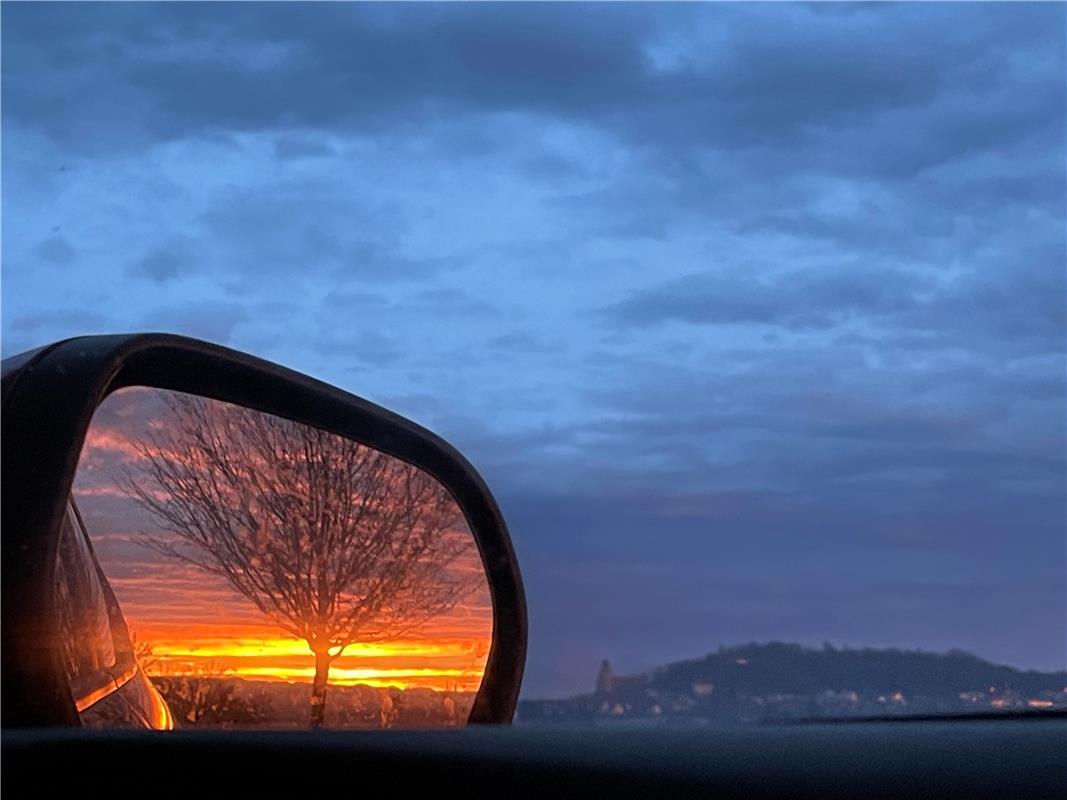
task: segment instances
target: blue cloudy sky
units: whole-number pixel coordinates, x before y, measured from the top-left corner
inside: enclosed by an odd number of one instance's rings
[[[1065,667],[1065,7],[1061,5],[284,5],[4,5],[2,13],[2,330],[5,355],[78,333],[167,329],[226,344],[304,371],[404,413],[454,441],[484,473],[508,517],[527,581],[532,624],[527,697],[587,689],[602,657],[624,672],[703,653],[723,643],[765,639],[962,649],[1023,667]]]

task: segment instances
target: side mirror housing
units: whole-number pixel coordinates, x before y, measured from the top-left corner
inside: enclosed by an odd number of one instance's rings
[[[525,659],[527,623],[521,576],[504,520],[484,481],[462,455],[442,439],[403,417],[317,380],[242,353],[184,337],[161,334],[78,337],[5,360],[2,384],[2,591],[3,727],[29,727],[79,724],[60,653],[43,631],[56,630],[54,605],[46,600],[54,589],[60,534],[82,449],[95,411],[111,393],[129,387],[147,387],[198,396],[307,426],[375,450],[414,467],[438,481],[454,499],[477,546],[492,602],[492,636],[483,676],[468,719],[469,723],[507,723],[515,712]]]

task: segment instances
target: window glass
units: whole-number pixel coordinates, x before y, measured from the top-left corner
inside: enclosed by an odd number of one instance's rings
[[[59,628],[62,642],[67,673],[76,700],[99,683],[100,673],[116,665],[116,656],[105,593],[99,579],[91,553],[71,510],[69,508],[64,517],[59,544],[56,573],[56,596]]]

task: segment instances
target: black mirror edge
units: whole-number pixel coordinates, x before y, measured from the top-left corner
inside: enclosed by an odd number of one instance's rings
[[[150,333],[78,337],[51,345],[4,373],[0,462],[3,477],[0,516],[2,551],[2,724],[4,728],[78,724],[56,652],[33,633],[48,629],[50,609],[26,598],[44,597],[52,584],[56,542],[64,505],[71,489],[80,451],[94,411],[108,394],[126,386],[147,386],[197,394],[253,408],[345,436],[421,467],[447,487],[466,516],[487,573],[494,616],[492,640],[484,676],[469,718],[471,724],[510,723],[517,705],[527,646],[527,612],[522,580],[508,531],[498,506],[478,472],[455,448],[428,430],[381,407],[305,375],[228,348],[177,335]]]

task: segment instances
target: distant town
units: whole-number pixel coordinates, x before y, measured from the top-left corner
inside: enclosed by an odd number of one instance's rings
[[[959,650],[943,654],[887,649],[810,648],[795,644],[777,642],[725,647],[702,658],[676,662],[636,675],[617,675],[606,660],[591,679],[591,692],[566,699],[524,700],[518,705],[518,723],[633,722],[648,724],[754,723],[767,721],[851,717],[1067,709],[1067,671],[1049,672],[1023,671],[991,663]]]

